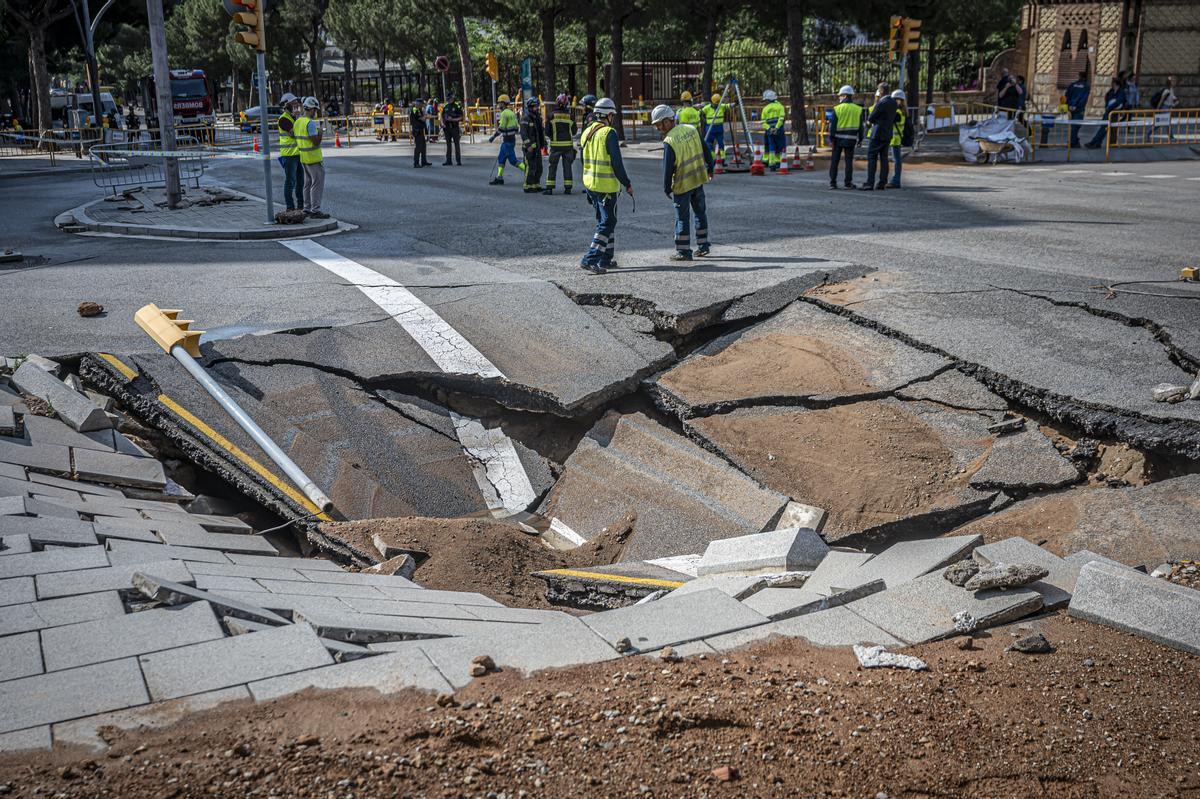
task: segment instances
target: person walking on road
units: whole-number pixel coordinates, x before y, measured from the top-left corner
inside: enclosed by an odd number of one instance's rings
[[[418,97],[415,102],[410,106],[408,111],[410,130],[412,134],[414,143],[413,168],[419,168],[432,166],[427,157],[427,133],[425,113],[425,104]]]
[[[695,108],[693,101],[693,94],[689,91],[684,90],[680,95],[681,105],[676,116],[678,124],[688,124],[700,131],[701,127],[701,115],[699,109]]]
[[[897,103],[896,117],[890,144],[894,170],[892,179],[888,184],[889,188],[897,189],[901,188],[902,155],[902,148],[905,143],[905,138],[908,131],[907,126],[906,93],[899,89],[892,92],[891,96]]]
[[[864,115],[862,107],[853,102],[854,89],[850,86],[846,84],[839,89],[839,104],[825,113],[829,129],[829,136],[832,146],[829,175],[831,189],[837,189],[838,164],[841,158],[845,158],[844,175],[844,186],[848,189],[854,188],[853,177],[853,159],[856,146],[862,141],[863,132],[862,127]]]
[[[287,210],[304,209],[304,171],[301,163],[299,147],[294,136],[294,124],[299,110],[300,100],[293,94],[287,91],[279,99],[282,110],[277,123],[280,149],[279,160],[284,172],[284,197]]]
[[[696,255],[702,257],[709,255],[708,227],[704,186],[710,179],[715,163],[711,152],[704,144],[697,130],[690,125],[678,124],[674,111],[666,104],[655,107],[651,117],[652,124],[664,135],[663,182],[664,193],[673,201],[676,215],[675,234],[676,253],[670,259],[676,261],[692,261],[692,256],[689,213],[694,215],[697,248]]]
[[[520,169],[525,171],[526,165],[517,159],[515,149],[516,137],[520,127],[517,115],[509,108],[510,100],[509,95],[501,94],[497,101],[500,110],[497,119],[497,128],[488,141],[492,142],[498,137],[502,137],[498,155],[498,168],[496,177],[491,180],[489,185],[504,185],[503,175],[506,163],[510,163]]]
[[[554,193],[559,165],[561,164],[564,184],[564,194],[571,194],[573,186],[572,166],[575,159],[575,152],[573,139],[576,132],[576,126],[570,114],[570,98],[565,94],[561,94],[557,97],[553,115],[548,124],[549,138],[549,161],[544,194],[550,195]]]
[[[1080,126],[1077,122],[1083,119],[1091,89],[1086,71],[1082,71],[1078,73],[1078,79],[1067,88],[1065,97],[1067,109],[1072,121],[1069,137],[1069,147],[1074,148],[1080,148]]]
[[[614,256],[615,249],[616,207],[617,199],[622,188],[632,198],[634,193],[620,153],[617,131],[613,126],[617,111],[615,103],[609,98],[598,100],[593,113],[593,120],[581,136],[581,144],[585,193],[596,214],[597,223],[591,246],[580,262],[581,268],[594,274],[603,274],[609,269],[617,266]]]
[[[890,94],[890,88],[887,83],[879,83],[877,90],[875,103],[870,109],[868,123],[871,127],[868,148],[868,163],[866,184],[861,187],[862,191],[884,190],[887,186],[889,166],[888,161],[888,151],[890,147],[896,118],[897,102]],[[878,166],[878,184],[875,180]]]
[[[762,110],[761,116],[763,127],[764,150],[767,168],[771,171],[778,171],[786,150],[786,136],[785,132],[786,116],[786,110],[783,104],[779,102],[777,93],[771,89],[767,89],[763,94],[763,100],[767,103]]]
[[[464,117],[463,105],[457,100],[456,94],[451,93],[441,112],[442,126],[446,142],[446,155],[443,165],[447,166],[451,165],[452,150],[456,165],[462,165],[460,144],[461,134],[461,127]]]
[[[303,209],[307,216],[319,219],[328,219],[329,215],[321,210],[325,180],[325,170],[321,148],[322,132],[318,119],[320,115],[320,106],[316,97],[308,96],[303,101],[303,115],[294,121],[293,134],[298,146],[299,155],[304,172]]]
[[[546,145],[545,129],[540,111],[540,101],[535,97],[531,97],[525,103],[520,126],[523,144],[523,151],[526,169],[525,176],[524,193],[542,192],[541,182],[543,167],[542,152]]]

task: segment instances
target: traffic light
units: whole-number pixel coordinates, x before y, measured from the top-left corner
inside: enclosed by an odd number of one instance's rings
[[[900,48],[900,52],[906,54],[910,52],[917,52],[920,48],[920,33],[921,21],[916,19],[908,18],[903,18],[902,24]]]
[[[235,41],[260,52],[265,52],[265,23],[260,0],[224,0],[225,9],[231,14],[233,21],[236,25],[245,26],[244,30],[239,30],[235,35]]]
[[[499,77],[499,69],[498,60],[494,54],[490,52],[486,54],[486,71],[492,81],[498,81]]]
[[[902,34],[905,18],[901,16],[892,16],[890,21],[889,32],[889,54],[891,61],[895,62],[901,53],[900,46],[902,39]]]

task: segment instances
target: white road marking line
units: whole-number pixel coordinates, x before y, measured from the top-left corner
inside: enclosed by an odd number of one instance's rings
[[[1092,174],[1094,170],[1072,169],[1065,169],[1057,171],[1061,174]]]
[[[1200,181],[1200,177],[1188,177],[1190,178],[1186,178],[1186,180],[1193,181]]]
[[[1171,179],[1176,177],[1176,175],[1168,174],[1151,174],[1149,175],[1142,175],[1140,176],[1146,179]]]
[[[468,341],[433,310],[402,285],[388,277],[342,256],[309,239],[281,241],[284,246],[353,285],[394,319],[444,372],[502,379],[506,376]],[[459,441],[474,464],[476,480],[490,508],[514,512],[525,510],[537,497],[512,441],[498,428],[487,428],[477,419],[461,416],[452,412],[452,418]]]
[[[647,563],[694,577],[697,576],[699,562],[702,556],[698,554],[690,554],[686,555],[682,555],[659,558],[646,561]]]
[[[1105,176],[1129,176],[1135,173],[1120,171],[1110,171],[1108,172],[1099,173]]]

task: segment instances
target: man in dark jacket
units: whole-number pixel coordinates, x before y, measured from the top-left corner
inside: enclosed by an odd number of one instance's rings
[[[1086,107],[1090,94],[1090,86],[1086,71],[1081,71],[1078,75],[1078,79],[1067,88],[1065,95],[1066,105],[1072,121],[1069,140],[1071,148],[1078,148],[1080,144],[1079,136],[1080,125],[1073,123],[1083,119]]]
[[[875,102],[869,112],[868,123],[870,127],[868,150],[868,163],[866,183],[860,188],[864,191],[882,190],[886,188],[889,170],[888,153],[893,133],[898,107],[896,100],[891,97],[890,88],[887,83],[879,83]],[[875,183],[877,164],[879,169],[878,183]]]
[[[1103,145],[1107,133],[1110,142],[1114,140],[1111,116],[1113,112],[1127,107],[1127,100],[1126,87],[1122,78],[1118,76],[1112,79],[1111,87],[1105,97],[1104,119],[1109,123],[1098,128],[1092,139],[1086,146],[1090,149],[1097,149]]]
[[[524,193],[542,192],[542,188],[540,184],[543,170],[542,151],[546,146],[546,139],[544,126],[540,111],[540,103],[535,96],[526,101],[520,124],[526,167]]]
[[[427,145],[425,105],[419,98],[409,107],[408,113],[411,132],[414,144],[413,167],[418,168],[432,166],[427,157]]]
[[[451,92],[447,102],[442,108],[442,128],[445,134],[446,142],[446,153],[443,165],[447,166],[451,165],[452,149],[455,163],[462,166],[460,145],[461,127],[464,117],[464,111],[462,105],[457,99],[456,94]]]

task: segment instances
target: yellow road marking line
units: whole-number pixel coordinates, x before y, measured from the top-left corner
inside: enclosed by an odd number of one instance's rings
[[[639,584],[667,588],[677,588],[685,584],[684,582],[650,578],[644,578],[568,569],[555,569],[542,572],[546,574],[551,574],[584,578],[608,580],[618,582]]]
[[[98,353],[100,357],[111,365],[130,381],[134,380],[138,377],[138,373],[113,355],[105,353]]]

